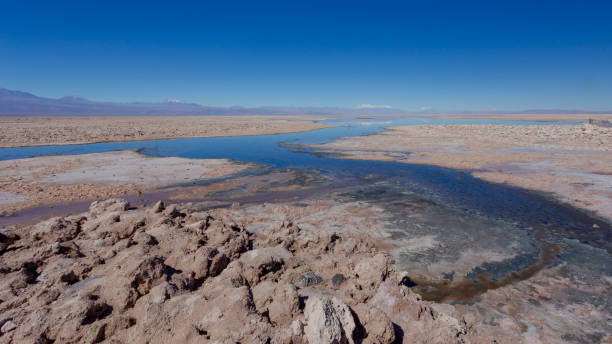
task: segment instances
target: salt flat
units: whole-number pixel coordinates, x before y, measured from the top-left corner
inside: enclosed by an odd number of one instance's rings
[[[0,117],[0,147],[19,147],[24,146],[78,144],[101,142],[135,141],[193,137],[238,136],[299,132],[328,127],[328,125],[312,122],[325,117],[305,116],[138,116],[134,117],[124,116],[84,116],[80,117]]]
[[[80,155],[40,157],[5,161],[0,162],[0,212],[9,213],[30,207],[65,202],[91,200],[118,195],[134,194],[167,185],[190,182],[196,180],[230,175],[248,168],[249,164],[240,164],[224,159],[191,159],[171,157],[148,157],[132,151],[121,151]]]
[[[612,220],[612,133],[612,129],[588,125],[526,125],[458,124],[453,125],[424,125],[391,127],[389,131],[382,132],[375,135],[342,139],[317,147],[341,152],[353,158],[381,160],[397,160],[405,163],[428,164],[473,171],[472,174],[488,181],[504,183],[529,189],[551,193],[560,200],[593,212]]]

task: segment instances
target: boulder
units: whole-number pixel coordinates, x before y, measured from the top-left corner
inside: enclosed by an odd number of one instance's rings
[[[154,213],[159,213],[163,212],[165,208],[165,203],[161,200],[157,202],[152,206],[151,211]]]
[[[276,324],[282,326],[288,326],[296,315],[300,313],[300,305],[299,296],[296,287],[290,283],[280,282],[276,287],[272,297],[272,301],[268,307],[268,314],[271,321]]]
[[[14,322],[10,320],[6,322],[5,322],[0,329],[0,334],[5,334],[16,329],[17,328],[17,324]]]
[[[184,217],[187,215],[186,214],[181,212],[175,204],[172,204],[163,210],[163,214],[169,217],[170,218]]]
[[[19,236],[14,233],[10,232],[0,232],[0,254],[12,244],[18,240],[19,240]]]
[[[203,246],[198,248],[195,252],[190,254],[178,252],[176,255],[173,255],[172,259],[168,259],[168,264],[172,265],[175,269],[194,274],[194,278],[199,279],[209,277],[209,271],[213,258],[219,254],[218,250],[212,247],[207,246]],[[219,265],[215,268],[218,269]]]
[[[63,218],[56,217],[58,218],[53,218],[35,225],[33,229],[29,233],[32,237],[34,241],[42,241],[50,244],[58,242],[64,242],[72,240],[81,232],[81,225],[82,221],[73,221]]]
[[[279,245],[285,248],[289,249],[294,242],[296,238],[300,231],[299,227],[290,221],[284,221],[279,225],[273,226],[269,228],[266,234],[268,238],[266,245],[273,246]]]
[[[239,260],[243,265],[243,276],[246,278],[250,285],[254,285],[258,283],[268,275],[284,269],[287,262],[291,261],[294,255],[283,247],[273,247],[271,248],[263,248],[246,252],[241,256]]]
[[[356,327],[350,309],[337,298],[310,296],[306,302],[306,306],[304,312],[306,323],[304,330],[305,335],[309,343],[324,343],[339,344],[346,343],[353,344],[353,333]]]
[[[358,279],[366,282],[366,284],[372,284],[377,285],[384,280],[387,275],[391,265],[391,259],[388,255],[381,253],[377,253],[374,257],[360,260],[355,267],[354,271]]]
[[[265,343],[269,341],[269,337],[270,325],[262,321],[262,317],[255,312],[255,306],[252,299],[251,292],[247,286],[242,287],[226,289],[213,299],[206,303],[205,313],[200,319],[195,319],[194,326],[199,332],[205,334],[205,337],[212,341],[227,342],[236,342]]]
[[[396,338],[394,327],[392,322],[386,314],[379,309],[366,304],[358,304],[353,308],[363,328],[361,332],[362,342],[364,344],[390,344],[394,342]]]
[[[218,275],[226,268],[230,261],[228,257],[223,253],[222,253],[215,255],[212,259],[210,263],[209,270],[208,274],[212,277],[214,277]]]
[[[133,237],[132,238],[132,242],[135,244],[146,246],[150,246],[158,244],[157,240],[151,235],[147,233],[140,231],[136,233],[135,233]]]
[[[442,312],[430,303],[422,301],[420,297],[395,278],[390,278],[380,284],[375,294],[368,303],[370,307],[378,309],[403,330],[403,343],[409,343],[418,342],[438,344],[455,342],[468,332],[463,322],[456,317],[459,313],[445,313],[454,307],[451,307]]]

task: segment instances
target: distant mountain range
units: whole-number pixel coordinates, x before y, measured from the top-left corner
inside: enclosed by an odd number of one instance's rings
[[[186,103],[176,99],[169,99],[165,102],[153,103],[120,103],[93,101],[75,96],[69,96],[56,99],[39,97],[30,93],[10,90],[0,88],[0,116],[94,116],[117,115],[121,116],[158,115],[324,115],[349,113],[354,114],[392,114],[404,111],[390,108],[378,109],[347,109],[328,107],[261,107],[255,108],[237,107],[214,107],[191,103]]]
[[[0,116],[125,116],[162,115],[318,115],[351,114],[355,115],[394,114],[435,114],[450,113],[446,111],[429,110],[423,111],[408,111],[387,107],[368,107],[350,108],[328,107],[262,107],[252,108],[233,106],[235,107],[214,107],[191,103],[186,103],[176,99],[169,99],[165,102],[153,103],[123,103],[92,101],[76,96],[68,96],[56,99],[40,97],[27,92],[17,91],[0,88]],[[501,111],[456,111],[452,114],[501,114],[508,113],[551,114],[572,114],[576,113],[595,114],[612,113],[612,111],[556,110],[550,109],[548,110]]]

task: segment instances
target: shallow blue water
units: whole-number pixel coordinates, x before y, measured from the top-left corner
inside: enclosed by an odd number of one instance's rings
[[[377,118],[375,119],[351,119],[322,121],[336,127],[297,133],[268,135],[196,138],[127,142],[119,142],[73,145],[41,146],[32,147],[0,148],[0,160],[7,160],[49,155],[69,155],[95,153],[131,149],[141,149],[143,153],[155,156],[172,156],[194,158],[226,158],[250,162],[270,164],[276,167],[309,166],[324,163],[312,155],[296,154],[286,147],[280,147],[279,143],[284,142],[290,144],[312,144],[328,142],[342,137],[366,135],[375,133],[387,126],[427,124],[464,124],[479,123],[502,124],[547,124],[551,122],[530,122],[495,120],[415,118]]]

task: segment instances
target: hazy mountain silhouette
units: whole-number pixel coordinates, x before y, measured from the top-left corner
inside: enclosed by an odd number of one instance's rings
[[[323,115],[343,113],[368,114],[377,113],[389,114],[403,111],[395,109],[347,109],[327,107],[267,107],[249,108],[236,106],[232,107],[213,107],[192,103],[185,103],[175,99],[170,99],[164,102],[154,103],[121,103],[92,101],[76,96],[68,96],[57,99],[39,97],[30,93],[4,89],[0,89],[0,116],[57,116],[62,115],[67,116],[106,115]]]
[[[77,96],[66,96],[58,99],[39,97],[30,93],[0,88],[0,116],[99,116],[114,115],[118,116],[161,115],[321,115],[344,114],[364,115],[383,114],[437,114],[444,113],[467,114],[493,114],[516,113],[545,114],[554,113],[558,114],[585,113],[597,114],[602,113],[612,113],[611,111],[559,110],[553,109],[514,111],[440,111],[433,109],[422,111],[407,111],[399,109],[384,107],[367,107],[351,108],[329,107],[263,107],[251,108],[235,106],[231,107],[213,107],[192,103],[185,103],[176,99],[169,99],[165,102],[153,103],[125,103],[105,102],[88,100]]]

